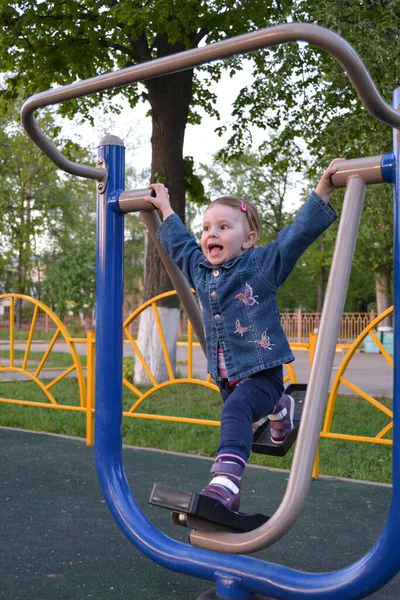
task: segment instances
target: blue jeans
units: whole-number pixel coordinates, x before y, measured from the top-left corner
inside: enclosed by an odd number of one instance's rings
[[[270,369],[264,370],[244,379],[234,387],[229,387],[227,380],[223,380],[220,386],[221,397],[224,403],[221,413],[221,424],[220,443],[216,454],[226,453],[224,452],[235,454],[247,461],[249,457],[252,445],[253,437],[252,423],[272,413],[284,390],[283,379],[283,367],[281,365]]]

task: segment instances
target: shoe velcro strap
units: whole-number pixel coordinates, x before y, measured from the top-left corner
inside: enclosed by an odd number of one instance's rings
[[[226,477],[222,476],[218,476],[213,478],[208,487],[212,487],[216,485],[221,486],[228,489],[233,493],[236,494],[240,492],[239,488],[236,484]]]
[[[288,412],[286,407],[284,407],[281,411],[275,414],[268,415],[268,419],[271,421],[276,421],[281,420],[287,415],[287,411]]]
[[[212,492],[213,495],[217,495],[221,497],[222,499],[223,500],[228,501],[229,499],[229,490],[228,490],[222,486],[219,485],[217,486],[208,485],[203,489],[201,493],[206,492]]]
[[[222,461],[220,462],[215,462],[212,466],[210,472],[213,473],[224,474],[228,474],[240,477],[242,477],[245,468],[241,466],[236,463]]]

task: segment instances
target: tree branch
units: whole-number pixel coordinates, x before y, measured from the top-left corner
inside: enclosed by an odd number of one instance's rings
[[[124,46],[120,44],[111,42],[107,42],[107,40],[103,39],[99,39],[98,43],[100,47],[107,48],[117,50],[126,55],[132,58],[136,58],[135,56],[135,52]]]
[[[201,28],[198,32],[194,33],[191,37],[191,47],[193,48],[197,47],[201,40],[209,33],[209,29],[207,28]]]
[[[143,32],[136,40],[132,40],[132,55],[136,60],[138,62],[142,62],[146,60],[151,60],[151,49],[148,44],[147,39],[145,32]]]

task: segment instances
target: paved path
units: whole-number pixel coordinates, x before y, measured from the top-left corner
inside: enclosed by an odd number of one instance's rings
[[[346,379],[366,392],[375,397],[379,396],[392,397],[393,393],[392,379],[393,375],[392,369],[381,354],[370,354],[358,352],[354,355],[346,372]],[[299,382],[307,383],[309,379],[309,360],[308,353],[304,351],[294,351],[295,359],[294,365]],[[200,347],[194,346],[193,357],[193,375],[203,379],[206,375],[206,360]],[[340,364],[346,353],[337,352],[335,356],[332,374],[331,383],[333,382]],[[187,359],[187,347],[179,345],[177,352],[177,360],[181,362]],[[62,342],[57,342],[54,347],[54,351],[61,352],[69,352],[67,344]],[[33,342],[31,349],[34,352],[44,352],[46,344]],[[16,378],[16,374],[8,373],[0,373],[0,381],[12,380]],[[133,348],[128,344],[124,344],[124,356],[134,356]],[[75,344],[78,354],[86,354],[86,344]],[[183,365],[178,363],[178,373],[182,376],[186,376],[187,368]],[[348,387],[341,385],[339,389],[340,393],[353,393]],[[15,349],[24,350],[26,345],[22,342],[15,343]],[[1,344],[0,349],[7,349],[7,344]],[[50,376],[55,377],[57,373],[52,371]]]

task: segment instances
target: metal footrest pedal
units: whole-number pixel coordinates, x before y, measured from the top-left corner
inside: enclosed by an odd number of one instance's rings
[[[229,510],[218,500],[200,494],[178,489],[159,483],[154,483],[149,502],[150,504],[171,510],[172,519],[175,524],[208,532],[225,531],[237,533],[251,531],[259,527],[268,520],[268,516],[258,513],[250,515]]]

